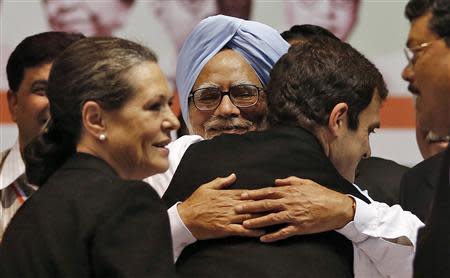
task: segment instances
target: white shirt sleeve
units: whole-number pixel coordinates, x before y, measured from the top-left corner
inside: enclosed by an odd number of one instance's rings
[[[174,174],[182,158],[188,147],[192,144],[203,140],[202,136],[194,135],[187,135],[181,137],[168,145],[169,153],[169,167],[166,172],[148,177],[143,180],[151,185],[161,198],[167,189]],[[177,203],[167,210],[169,218],[172,239],[173,253],[175,262],[185,247],[197,240],[186,227],[180,217],[178,213],[177,207],[179,203]]]
[[[193,243],[197,240],[191,233],[184,224],[180,217],[178,213],[177,206],[182,202],[178,202],[169,209],[168,210],[172,239],[173,251],[174,261],[175,263],[184,248],[189,245]]]
[[[361,191],[356,185],[354,186],[372,202],[368,204],[355,197],[356,205],[356,209],[354,220],[350,222],[345,226],[337,231],[353,242],[354,250],[354,269],[355,277],[412,277],[412,264],[415,252],[417,233],[419,228],[425,225],[415,216],[409,212],[402,209],[398,204],[390,207],[386,204],[374,201],[369,197],[366,191]]]

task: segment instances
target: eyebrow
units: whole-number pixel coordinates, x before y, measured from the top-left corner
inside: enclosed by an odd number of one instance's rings
[[[173,100],[174,96],[173,94],[166,94],[163,92],[159,92],[152,96],[146,101],[148,102],[164,100]]]
[[[249,85],[260,86],[257,84],[253,84],[255,83],[248,80],[240,80],[235,82],[234,82],[230,85],[234,86],[243,85]]]
[[[258,86],[258,84],[256,84],[253,82],[249,80],[239,80],[232,82],[230,86],[245,85],[251,85]],[[216,83],[212,82],[207,82],[202,84],[196,88],[194,90],[202,88],[215,87],[222,87]]]
[[[39,85],[43,85],[47,86],[48,85],[48,81],[46,80],[35,80],[31,85],[31,87],[34,87]]]
[[[211,87],[215,87],[219,88],[220,86],[215,83],[211,82],[207,82],[205,83],[204,83],[200,85],[196,88],[193,87],[191,91],[193,91],[199,89],[207,88]]]

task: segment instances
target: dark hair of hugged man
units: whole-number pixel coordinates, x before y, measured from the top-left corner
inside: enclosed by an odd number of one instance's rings
[[[336,37],[333,33],[326,29],[322,27],[316,25],[306,24],[300,25],[293,25],[290,29],[285,31],[280,34],[287,42],[291,44],[295,44],[304,40],[311,39],[320,36],[320,37],[324,36],[338,40],[341,40]]]
[[[382,100],[386,98],[388,92],[381,75],[375,66],[349,45],[328,37],[312,39],[309,43],[291,47],[286,55],[281,58],[274,67],[271,73],[271,80],[268,85],[268,120],[270,125],[281,123],[295,126],[299,125],[313,132],[316,127],[326,125],[331,111],[336,104],[340,102],[348,103],[349,109],[349,119],[348,126],[352,131],[358,127],[358,116],[371,102],[375,89]]]
[[[361,160],[355,174],[355,183],[361,188],[368,191],[373,199],[379,201],[392,205],[399,203],[399,189],[400,181],[404,173],[408,168],[393,161],[384,159],[377,157],[368,157],[370,158]],[[286,41],[292,45],[297,45],[316,38],[327,37],[337,41],[341,41],[335,35],[325,28],[316,25],[304,24],[302,25],[294,25],[288,30],[281,33],[281,35]],[[384,173],[384,175],[379,175],[380,171]]]

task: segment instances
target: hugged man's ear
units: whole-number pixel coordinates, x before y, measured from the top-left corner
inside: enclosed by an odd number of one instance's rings
[[[349,106],[345,103],[339,103],[334,106],[334,107],[331,112],[330,115],[328,122],[328,128],[332,135],[336,137],[340,136],[343,130],[347,127],[348,123],[348,112]]]
[[[345,103],[337,103],[334,107],[330,113],[327,124],[323,126],[318,126],[315,131],[317,137],[321,143],[325,153],[329,157],[331,146],[336,139],[343,134],[343,130],[347,127],[348,123],[348,105]]]

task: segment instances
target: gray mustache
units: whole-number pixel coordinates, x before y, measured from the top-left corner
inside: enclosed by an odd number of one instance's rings
[[[232,129],[250,129],[254,124],[250,121],[245,119],[233,117],[229,118],[226,118],[218,116],[212,116],[209,120],[204,123],[204,128],[206,131],[213,130],[218,130],[225,129],[223,130]]]

